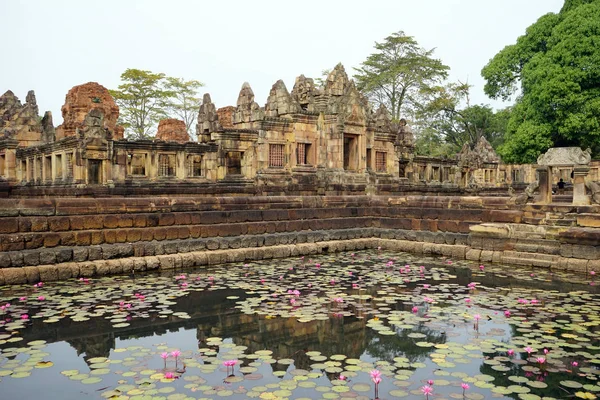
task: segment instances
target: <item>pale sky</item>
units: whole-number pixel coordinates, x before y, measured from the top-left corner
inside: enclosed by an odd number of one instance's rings
[[[95,81],[110,89],[118,88],[120,74],[130,67],[205,82],[202,93],[209,92],[217,107],[235,105],[242,82],[249,82],[261,107],[265,103],[271,86],[282,78],[290,92],[296,76],[319,77],[323,69],[330,69],[341,61],[349,75],[373,52],[374,43],[399,30],[413,37],[426,49],[436,48],[434,55],[451,68],[449,79],[467,81],[472,85],[471,104],[490,104],[497,108],[509,105],[489,100],[483,92],[484,82],[480,75],[481,68],[503,47],[516,41],[526,28],[547,12],[559,12],[565,0],[391,0],[387,1],[323,0],[288,1],[282,0],[213,0],[209,1],[163,0],[108,0],[98,1],[76,0],[0,0],[0,23],[3,33],[0,64],[0,94],[10,89],[24,102],[27,90],[35,90],[41,115],[46,110],[52,111],[55,125],[62,123],[60,110],[68,90],[75,85]]]

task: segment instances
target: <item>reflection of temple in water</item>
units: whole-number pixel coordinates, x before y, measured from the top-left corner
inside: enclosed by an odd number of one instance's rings
[[[268,318],[254,314],[242,314],[234,307],[236,300],[227,299],[228,296],[244,296],[243,290],[218,290],[202,292],[191,292],[178,300],[172,311],[186,311],[191,319],[181,319],[171,316],[163,318],[151,314],[149,318],[133,318],[129,327],[116,330],[108,319],[95,318],[83,323],[64,318],[57,323],[47,324],[38,319],[32,319],[33,326],[20,332],[24,341],[45,340],[49,343],[64,341],[70,344],[86,361],[94,357],[108,357],[118,341],[160,335],[170,332],[176,332],[183,328],[187,330],[196,329],[198,348],[209,347],[205,342],[208,337],[217,336],[230,339],[237,345],[247,346],[246,354],[266,349],[273,351],[272,357],[276,359],[293,358],[295,367],[310,370],[313,362],[305,353],[309,351],[319,351],[324,355],[343,354],[350,358],[359,358],[366,353],[374,358],[390,361],[399,356],[408,358],[410,362],[420,361],[430,353],[432,349],[415,346],[415,339],[406,336],[411,332],[419,332],[426,336],[420,340],[435,343],[443,343],[447,340],[444,333],[424,324],[411,329],[398,330],[396,335],[384,336],[366,326],[372,310],[368,303],[364,304],[364,318],[332,316],[328,319],[300,322],[295,318]],[[542,290],[573,291],[585,289],[590,290],[589,286],[557,281],[534,281],[529,283]],[[488,274],[476,277],[481,284],[491,287],[509,287],[515,284],[514,278]],[[470,270],[447,267],[457,275],[457,284],[464,285],[473,280]],[[397,303],[393,308],[399,311],[411,312],[408,304]],[[272,364],[274,370],[286,370],[288,366],[276,363]],[[593,288],[597,294],[600,288]],[[8,347],[9,343],[0,347]]]

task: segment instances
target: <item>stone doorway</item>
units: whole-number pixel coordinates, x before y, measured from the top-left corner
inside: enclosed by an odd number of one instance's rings
[[[355,135],[350,135],[344,134],[343,153],[343,163],[344,170],[356,171],[358,164],[358,137]]]
[[[102,180],[102,160],[98,160],[88,159],[88,184],[100,184]]]

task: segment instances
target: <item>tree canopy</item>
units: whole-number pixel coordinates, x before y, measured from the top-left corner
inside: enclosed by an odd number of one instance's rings
[[[591,147],[594,155],[600,154],[600,0],[567,0],[558,14],[550,13],[543,16],[526,30],[525,35],[519,37],[516,43],[505,47],[483,68],[482,75],[486,81],[485,92],[493,99],[507,99],[520,92],[510,116],[504,143],[499,148],[499,152],[505,161],[522,163],[535,162],[538,156],[550,147],[572,146]]]
[[[376,105],[385,105],[394,120],[398,120],[402,117],[413,116],[417,105],[421,103],[421,95],[422,91],[438,84],[447,77],[449,67],[445,65],[438,59],[433,58],[434,49],[426,50],[419,46],[415,39],[400,31],[389,36],[381,43],[376,42],[375,47],[376,51],[367,58],[356,71],[354,77],[357,83],[357,87]]]
[[[430,98],[420,109],[418,114],[419,132],[416,143],[416,154],[436,156],[451,156],[459,152],[465,143],[473,148],[481,137],[485,137],[494,148],[501,144],[510,114],[510,108],[495,112],[489,105],[470,105],[469,98],[470,85],[459,82],[431,88],[428,92]],[[462,106],[465,102],[467,106]]]
[[[136,139],[147,139],[154,136],[157,124],[161,119],[170,117],[180,119],[184,121],[190,134],[200,103],[197,90],[204,85],[196,80],[186,81],[181,78],[168,77],[162,73],[154,73],[150,71],[135,69],[127,69],[121,76],[122,83],[117,90],[109,90],[120,108],[119,123],[125,127],[126,136]]]

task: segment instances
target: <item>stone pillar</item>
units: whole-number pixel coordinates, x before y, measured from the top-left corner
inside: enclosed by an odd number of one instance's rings
[[[573,205],[590,205],[590,196],[586,195],[585,182],[585,178],[589,172],[590,168],[586,166],[575,166],[573,170],[574,179],[573,180]]]
[[[536,203],[547,204],[552,202],[552,188],[551,175],[549,169],[546,165],[537,167],[537,171],[539,178],[539,194],[536,200]]]

